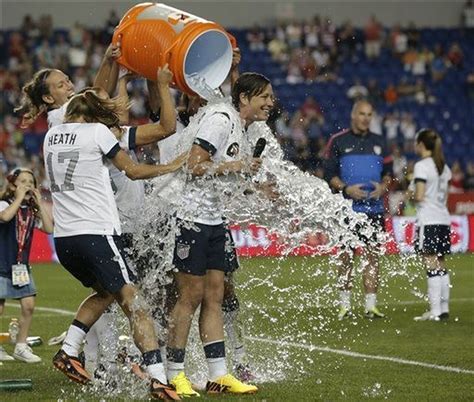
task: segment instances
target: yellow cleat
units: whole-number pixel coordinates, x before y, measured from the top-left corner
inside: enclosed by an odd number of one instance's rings
[[[213,381],[208,381],[206,387],[207,393],[223,393],[246,394],[254,394],[259,390],[256,386],[243,383],[236,378],[230,374],[226,375],[222,376]]]
[[[193,389],[192,386],[191,381],[186,377],[184,372],[181,372],[173,378],[169,383],[174,386],[178,395],[182,398],[193,397],[200,397],[200,394]]]

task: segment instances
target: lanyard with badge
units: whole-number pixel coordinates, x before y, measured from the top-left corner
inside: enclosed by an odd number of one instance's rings
[[[17,212],[17,217],[16,234],[18,247],[17,264],[12,265],[12,285],[20,287],[25,286],[30,283],[30,278],[27,265],[22,263],[22,255],[25,248],[28,236],[28,232],[30,232],[30,226],[33,220],[33,211],[29,208],[26,209],[26,217],[23,217],[23,213],[20,207]]]

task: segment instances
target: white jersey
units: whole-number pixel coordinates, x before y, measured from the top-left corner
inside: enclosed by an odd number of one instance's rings
[[[194,143],[206,149],[211,155],[211,162],[217,164],[221,162],[237,160],[249,152],[245,147],[249,144],[244,141],[244,132],[240,117],[235,109],[227,105],[223,105],[220,109],[215,109],[206,113],[201,117]],[[183,205],[182,210],[178,212],[178,217],[198,223],[210,225],[222,224],[223,208],[221,204],[220,193],[217,187],[217,181],[224,182],[233,178],[222,176],[213,178],[199,177],[190,179],[184,188],[182,200]]]
[[[47,115],[48,127],[51,128],[58,125],[63,124],[66,112],[67,107],[69,103],[69,101],[63,105],[59,108],[52,110],[48,111]]]
[[[141,181],[131,181],[124,173],[119,171],[113,164],[107,163],[106,165],[110,173],[110,178],[115,197],[123,232],[126,233],[133,233],[137,228],[138,221],[136,220],[137,214],[144,202],[144,183]],[[134,151],[135,147],[135,128],[127,127],[123,127],[125,131],[120,141],[120,147],[130,156],[133,161],[138,162]],[[52,110],[48,112],[48,124],[50,128],[58,125],[63,124],[66,111],[69,102],[57,109]],[[133,138],[131,139],[128,132],[133,128]]]
[[[62,237],[86,234],[103,235],[110,235],[121,234],[120,222],[107,168],[103,162],[103,156],[113,157],[120,149],[119,143],[113,134],[105,125],[98,123],[70,123],[59,125],[52,128],[46,134],[43,145],[45,165],[47,176],[51,184],[51,190],[53,202],[54,230],[54,237]]]
[[[139,228],[139,215],[144,204],[145,194],[144,182],[140,180],[133,181],[127,177],[125,173],[116,168],[110,161],[106,165],[109,171],[110,179],[115,198],[123,233],[135,233]],[[121,149],[125,151],[134,162],[139,163],[134,150],[135,146],[136,127],[122,127],[124,131],[122,136],[119,142]]]
[[[420,160],[416,163],[414,169],[414,182],[421,181],[425,182],[425,193],[423,201],[417,204],[417,221],[420,226],[429,225],[450,225],[450,216],[446,205],[448,188],[448,184],[451,178],[451,171],[447,165],[445,165],[442,174],[439,175],[433,159],[431,157]]]
[[[153,187],[161,199],[168,204],[173,205],[177,205],[180,200],[180,196],[184,184],[183,171],[181,170],[156,177],[152,180]],[[183,137],[183,131],[185,127],[182,122],[178,120],[177,122],[176,131],[173,135],[161,140],[157,143],[159,151],[160,164],[167,164],[177,158],[182,151],[180,151],[180,144]]]

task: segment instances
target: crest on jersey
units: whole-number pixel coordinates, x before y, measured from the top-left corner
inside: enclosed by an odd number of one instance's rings
[[[179,259],[183,260],[189,257],[190,249],[190,245],[182,244],[178,243],[177,246],[177,250],[176,252]]]
[[[382,151],[382,150],[381,146],[377,145],[376,144],[373,148],[375,154],[377,155],[381,155]]]
[[[226,152],[227,155],[231,157],[235,157],[239,152],[239,144],[235,142],[236,143],[232,143],[228,148]]]

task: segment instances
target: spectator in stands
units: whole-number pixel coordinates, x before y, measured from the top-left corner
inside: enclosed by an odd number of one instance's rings
[[[466,165],[466,173],[464,179],[464,189],[467,191],[474,191],[474,163],[473,161],[469,161]]]
[[[339,53],[342,60],[348,59],[352,62],[356,62],[356,53],[357,37],[357,33],[351,21],[348,21],[344,23],[339,32],[338,37]]]
[[[69,40],[70,42],[73,47],[80,47],[83,43],[83,42],[85,35],[85,29],[83,25],[78,21],[76,21],[69,31]]]
[[[458,69],[462,69],[463,68],[464,58],[464,54],[459,44],[459,43],[454,42],[450,47],[447,54],[447,57],[452,66]]]
[[[35,50],[36,59],[38,64],[39,68],[49,68],[53,67],[54,63],[53,51],[47,39],[43,39],[41,43]]]
[[[53,48],[54,67],[63,71],[68,71],[69,67],[69,56],[70,46],[65,37],[64,34],[58,34],[57,37],[56,42]]]
[[[396,86],[392,83],[390,83],[387,87],[384,92],[384,98],[386,103],[390,105],[391,105],[397,102],[398,98],[398,92]]]
[[[336,48],[336,27],[332,21],[329,17],[325,17],[324,21],[321,27],[321,41],[322,45],[332,53]]]
[[[23,36],[24,37],[28,39],[36,39],[39,35],[39,31],[36,24],[31,16],[31,15],[28,14],[24,16],[22,24],[20,28],[20,31]]]
[[[316,48],[320,43],[320,38],[321,28],[318,19],[313,18],[309,23],[305,24],[304,29],[304,45],[309,48]]]
[[[402,113],[400,124],[400,131],[403,136],[404,142],[404,150],[406,153],[410,153],[414,151],[414,144],[416,133],[416,124],[413,117],[412,113]]]
[[[365,98],[369,95],[368,89],[364,86],[359,78],[356,78],[353,85],[349,88],[346,94],[347,96],[350,100],[354,101],[361,98]]]
[[[265,50],[265,36],[263,31],[261,27],[257,24],[254,25],[254,26],[247,31],[246,38],[249,44],[249,49],[252,51],[261,51]]]
[[[418,48],[420,40],[420,33],[414,22],[410,22],[406,31],[408,42],[407,44],[409,48],[410,47],[414,48]]]
[[[456,160],[452,165],[451,169],[452,175],[451,180],[449,183],[449,187],[448,192],[454,194],[464,193],[464,174],[460,162]]]
[[[427,71],[428,66],[430,65],[433,59],[434,55],[427,47],[423,47],[422,51],[417,53],[417,57],[412,65],[412,69],[411,70],[413,75],[420,76],[425,76]]]
[[[301,74],[304,80],[308,83],[312,83],[317,79],[318,75],[319,69],[315,60],[310,52],[309,48],[303,48],[303,50],[300,59],[300,66]]]
[[[53,30],[53,22],[52,17],[49,13],[45,15],[41,15],[40,17],[37,25],[39,30],[40,36],[43,39],[49,40],[52,38]]]
[[[416,48],[409,48],[405,53],[402,58],[402,60],[404,67],[405,71],[409,72],[413,70],[413,65],[414,65],[418,58],[418,52]]]
[[[282,41],[279,37],[275,35],[270,41],[267,46],[268,50],[271,55],[273,60],[280,63],[284,63],[288,61],[288,47],[285,41]]]
[[[296,21],[291,21],[286,27],[286,34],[287,42],[290,48],[293,49],[299,48],[302,45],[303,31],[302,27],[300,23]]]
[[[442,80],[447,72],[447,65],[446,60],[442,46],[440,44],[436,44],[434,51],[434,56],[430,66],[431,70],[431,76],[433,81],[436,82]]]
[[[379,23],[373,14],[365,26],[364,30],[365,38],[365,51],[367,59],[373,59],[378,58],[380,54],[383,37],[383,32],[381,24]]]
[[[397,57],[401,57],[408,49],[408,37],[401,27],[400,24],[396,24],[392,29],[390,33],[390,43],[393,54]]]
[[[298,49],[293,49],[290,58],[287,68],[287,74],[286,81],[290,84],[294,84],[301,83],[303,80],[300,63],[300,53]]]
[[[385,131],[385,135],[386,141],[389,146],[397,142],[398,138],[398,132],[400,124],[400,120],[398,114],[399,113],[393,113],[391,112],[386,114],[384,123],[383,124]]]

